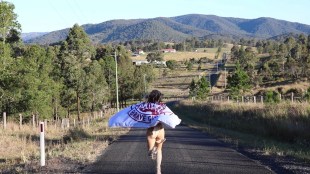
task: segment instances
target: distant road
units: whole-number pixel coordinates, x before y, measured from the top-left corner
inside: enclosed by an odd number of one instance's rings
[[[199,131],[183,126],[179,126],[175,129],[171,130],[166,130],[166,136],[167,140],[164,144],[163,151],[162,174],[166,174],[205,174],[209,173],[216,174],[257,174],[274,173],[266,167],[248,158],[215,139]],[[137,129],[132,129],[128,134],[123,136],[108,147],[100,158],[92,165],[85,168],[84,173],[139,173],[143,174],[150,173],[155,173],[155,164],[147,155],[146,145],[145,130]]]

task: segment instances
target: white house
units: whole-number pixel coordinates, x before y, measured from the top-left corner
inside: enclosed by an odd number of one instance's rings
[[[143,64],[149,64],[149,62],[145,60],[132,60],[133,64],[134,65],[139,66]]]
[[[162,49],[161,51],[164,53],[175,53],[177,51],[174,49]]]

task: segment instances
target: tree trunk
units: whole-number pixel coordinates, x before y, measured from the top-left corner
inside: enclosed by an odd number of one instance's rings
[[[67,118],[70,118],[70,108],[68,106],[67,111]]]
[[[95,94],[93,93],[92,97],[92,101],[91,112],[92,117],[94,114],[94,109],[95,101],[94,97],[95,99]]]
[[[80,93],[76,92],[77,102],[77,109],[78,121],[80,121],[80,101],[79,94]]]

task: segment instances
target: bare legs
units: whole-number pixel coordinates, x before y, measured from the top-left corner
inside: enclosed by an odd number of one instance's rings
[[[162,153],[162,149],[163,143],[165,140],[165,132],[161,124],[160,124],[156,126],[157,127],[147,129],[147,141],[149,153],[152,153],[152,151],[155,151],[157,156],[156,155],[156,166],[157,174],[160,174],[161,172]],[[155,160],[155,158],[151,158]],[[153,154],[154,156],[154,153]]]

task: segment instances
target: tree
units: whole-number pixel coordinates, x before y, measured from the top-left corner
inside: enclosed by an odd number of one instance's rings
[[[191,62],[189,62],[186,67],[187,70],[192,70],[193,66],[193,63]]]
[[[20,106],[23,106],[21,111],[30,113],[41,117],[42,118],[48,118],[52,116],[52,97],[54,82],[50,77],[50,74],[52,70],[52,60],[46,56],[46,51],[44,48],[37,45],[31,45],[26,48],[24,52],[24,56],[17,63],[17,75],[20,86],[19,87],[21,97],[19,100]]]
[[[202,100],[208,99],[207,98],[210,91],[210,86],[209,81],[206,80],[206,77],[202,77],[197,83],[197,99]]]
[[[231,49],[231,55],[232,59],[238,59],[239,53],[239,46],[238,45],[234,45]]]
[[[270,91],[272,90],[266,92],[265,101],[267,103],[279,103],[280,101],[280,97],[278,92],[274,91]]]
[[[150,63],[157,61],[163,61],[163,54],[162,53],[158,51],[158,52],[153,53],[149,53],[146,58],[148,62],[152,62]]]
[[[193,78],[190,84],[189,88],[190,92],[189,90],[189,96],[191,97],[195,97],[197,94],[197,85],[194,79]]]
[[[0,4],[0,32],[3,44],[7,42],[6,41],[7,35],[8,35],[10,30],[15,29],[16,31],[20,30],[21,27],[17,20],[17,14],[14,13],[14,10],[15,6],[11,3],[5,1],[1,1]]]
[[[243,93],[249,89],[250,87],[250,79],[246,72],[240,67],[240,64],[237,64],[236,67],[236,69],[233,75],[228,77],[228,89],[230,89],[230,94],[233,96],[237,96],[241,93]]]
[[[189,92],[189,96],[192,97],[197,97],[198,100],[205,100],[210,92],[210,84],[206,79],[205,77],[201,77],[196,83],[194,79],[193,78],[189,87],[190,91]]]
[[[172,70],[176,69],[178,65],[177,61],[175,60],[168,60],[166,63],[167,67]]]
[[[85,32],[82,27],[77,24],[75,24],[70,30],[68,35],[65,41],[61,45],[59,57],[61,65],[61,73],[67,90],[72,89],[76,92],[76,105],[78,120],[80,120],[80,102],[81,96],[85,86],[84,83],[86,74],[85,69],[89,64],[94,56],[94,52],[95,52],[90,40]]]
[[[103,73],[102,72],[102,68],[100,64],[96,60],[91,62],[89,66],[85,68],[86,73],[85,82],[85,86],[83,94],[83,100],[84,98],[82,105],[89,110],[93,113],[95,109],[100,108],[102,107],[105,96],[107,96],[107,84]]]

